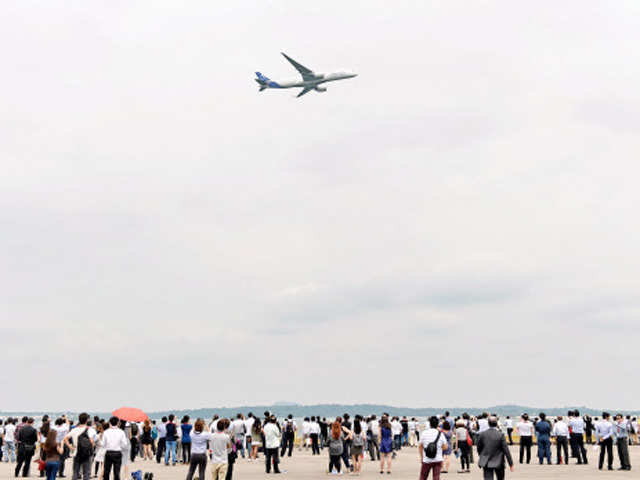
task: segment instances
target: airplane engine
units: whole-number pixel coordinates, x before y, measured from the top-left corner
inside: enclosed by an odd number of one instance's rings
[[[316,86],[315,89],[316,91],[321,92],[326,92],[327,90],[327,88],[326,87]]]

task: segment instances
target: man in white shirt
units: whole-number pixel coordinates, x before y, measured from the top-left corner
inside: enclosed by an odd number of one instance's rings
[[[412,417],[408,422],[408,443],[410,447],[414,447],[416,444],[416,421],[414,417]]]
[[[228,453],[232,447],[231,438],[225,431],[229,425],[229,421],[226,419],[220,419],[217,423],[217,431],[213,434],[211,439],[212,461],[212,480],[223,480],[225,479],[228,467]]]
[[[513,420],[509,417],[511,416],[507,416],[504,423],[506,429],[509,442],[510,445],[513,445],[512,435],[513,431]]]
[[[79,425],[65,435],[63,442],[65,446],[70,450],[73,461],[73,479],[76,480],[80,477],[80,469],[82,473],[83,480],[89,480],[91,475],[92,453],[91,449],[87,454],[86,448],[87,444],[79,437],[85,433],[92,450],[97,438],[97,433],[93,428],[86,426],[90,416],[86,413],[81,413],[78,418]],[[81,451],[78,453],[79,447]]]
[[[4,429],[3,440],[6,458],[5,461],[8,462],[16,462],[15,433],[16,427],[14,423],[14,419],[8,418],[5,425]]]
[[[120,480],[120,471],[122,463],[122,452],[128,448],[128,441],[123,430],[118,427],[119,421],[117,417],[111,417],[109,421],[110,427],[104,431],[102,439],[103,447],[105,449],[104,472],[103,480],[109,480],[110,474],[113,467],[114,480]]]
[[[267,422],[263,429],[265,440],[265,465],[267,474],[271,473],[271,465],[273,464],[274,473],[280,473],[279,466],[278,448],[279,448],[281,440],[281,434],[280,430],[276,424],[276,420],[274,416],[270,416]]]
[[[570,440],[571,448],[577,458],[577,464],[588,464],[587,453],[584,444],[585,423],[578,410],[570,412],[572,414],[569,419],[568,426],[570,429]]]
[[[613,470],[613,426],[610,420],[610,414],[604,411],[602,415],[602,420],[596,423],[596,441],[600,446],[599,467],[600,471],[603,467],[605,452],[607,453],[607,458],[608,470]]]
[[[531,455],[532,437],[534,428],[533,423],[529,421],[529,417],[526,413],[522,415],[521,420],[516,426],[520,439],[519,463],[522,464],[523,462],[525,451],[526,453],[526,463],[529,464],[530,463]]]
[[[433,415],[429,420],[429,427],[422,432],[420,436],[420,440],[418,444],[419,456],[421,464],[421,468],[419,480],[426,480],[433,469],[433,480],[439,480],[443,459],[443,449],[447,450],[448,446],[445,437],[438,429],[439,419]],[[436,442],[435,456],[431,457],[427,456],[427,448],[431,442]]]
[[[478,434],[480,434],[484,432],[485,431],[489,430],[488,413],[484,412],[478,420]]]
[[[400,450],[401,446],[402,429],[402,425],[399,420],[399,417],[393,416],[391,423],[391,427],[393,442],[393,451],[392,458],[396,458],[396,453]]]
[[[375,461],[376,455],[378,461],[380,460],[379,441],[378,435],[379,431],[379,422],[376,417],[376,415],[372,415],[368,424],[368,429],[370,432],[370,438],[368,441],[369,454],[371,461]]]
[[[569,430],[568,425],[564,421],[562,416],[558,416],[552,430],[552,435],[556,440],[557,459],[556,464],[561,465],[564,461],[564,464],[568,464],[569,458],[568,448]],[[562,455],[562,451],[564,451],[564,458]]]
[[[252,429],[255,422],[255,418],[251,412],[249,412],[248,416],[245,420],[245,429],[246,431],[245,440],[246,447],[248,454],[250,460],[251,446],[252,437],[251,439]]]
[[[156,450],[156,462],[160,463],[164,455],[166,447],[166,423],[168,420],[166,416],[163,416],[160,422],[157,426],[158,438],[158,442]]]
[[[300,451],[303,447],[305,451],[308,446],[309,441],[310,437],[310,430],[311,426],[310,423],[310,418],[306,417],[305,417],[302,423],[302,427],[301,429],[302,433],[302,437],[301,444],[299,448]]]
[[[238,413],[236,418],[231,424],[230,428],[233,441],[236,446],[236,451],[240,451],[242,458],[245,458],[244,443],[244,437],[246,432],[244,419],[241,413]]]

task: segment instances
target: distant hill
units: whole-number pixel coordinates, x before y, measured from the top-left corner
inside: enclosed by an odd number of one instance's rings
[[[263,405],[171,410],[146,412],[153,418],[158,418],[172,413],[178,417],[188,414],[192,418],[210,418],[215,414],[224,417],[234,416],[238,413],[246,414],[252,412],[258,416],[262,416],[264,412],[268,411],[280,417],[291,414],[295,417],[318,416],[331,418],[347,413],[351,415],[360,414],[365,415],[387,413],[391,415],[423,417],[442,414],[447,410],[455,416],[466,412],[473,415],[485,412],[494,413],[500,416],[518,416],[525,412],[535,416],[540,412],[544,412],[548,415],[565,415],[568,410],[578,409],[581,414],[588,414],[592,416],[600,416],[603,411],[583,406],[571,406],[547,408],[516,405],[504,405],[484,407],[430,407],[424,408],[398,407],[376,404],[355,404],[351,405],[337,404],[302,405],[291,402],[278,402],[272,405]],[[46,413],[54,417],[64,413],[71,414],[75,412],[33,411],[35,412],[0,412],[1,417],[29,414],[35,416],[40,416]],[[640,410],[631,411],[612,409],[608,409],[612,413],[618,413],[638,415]],[[88,412],[103,417],[108,417],[110,412]]]

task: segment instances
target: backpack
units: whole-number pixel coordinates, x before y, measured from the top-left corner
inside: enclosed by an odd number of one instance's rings
[[[364,442],[362,436],[362,432],[359,434],[354,434],[352,441],[352,445],[355,447],[363,446],[364,444]]]
[[[83,462],[91,458],[93,452],[93,448],[88,433],[89,428],[85,428],[85,430],[78,436],[77,441],[77,449],[76,456],[79,462]]]
[[[439,430],[436,439],[432,442],[431,442],[425,447],[424,452],[427,458],[432,459],[433,459],[437,456],[438,450],[438,442],[441,435],[441,433]]]
[[[294,431],[293,425],[293,421],[288,421],[286,425],[285,430],[288,433],[293,433]]]
[[[135,423],[131,423],[131,432],[132,436],[137,436],[138,434],[138,425]]]

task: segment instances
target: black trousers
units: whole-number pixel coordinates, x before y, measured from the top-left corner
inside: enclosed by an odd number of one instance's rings
[[[109,480],[111,471],[113,468],[113,476],[114,480],[120,480],[120,473],[122,461],[122,451],[108,451],[105,453],[104,470],[104,480]]]
[[[193,475],[195,471],[198,467],[199,479],[205,480],[205,472],[207,464],[207,457],[206,453],[199,453],[191,455],[189,468],[186,480],[192,480]]]
[[[163,437],[158,439],[158,444],[156,452],[156,460],[158,464],[162,461],[164,453],[166,446],[166,438]]]
[[[341,469],[341,455],[330,455],[329,466],[329,472],[331,473],[334,467],[335,467],[336,472],[340,473]]]
[[[72,476],[73,480],[77,480],[80,479],[81,471],[83,480],[89,480],[91,476],[91,469],[92,457],[90,457],[81,463],[77,455],[73,459],[73,472]]]
[[[282,448],[280,454],[281,457],[283,457],[288,448],[288,456],[290,457],[292,454],[293,447],[295,434],[292,432],[288,433],[284,433],[283,438],[282,444]]]
[[[18,478],[21,467],[23,471],[21,476],[25,477],[29,476],[29,473],[31,460],[35,452],[35,446],[27,446],[20,444],[17,450],[17,461],[14,476]]]
[[[60,458],[60,464],[58,472],[58,477],[64,476],[65,464],[66,460],[69,456],[70,452],[69,448],[65,445],[63,448],[63,453]]]
[[[520,436],[520,448],[519,459],[520,463],[524,463],[523,462],[524,455],[526,451],[526,463],[529,464],[530,462],[531,456],[532,436]]]
[[[628,445],[628,438],[624,437],[625,438],[618,438],[617,443],[617,448],[619,460],[620,460],[621,468],[625,469],[629,469],[631,468],[629,456]]]
[[[266,473],[271,473],[271,465],[273,464],[274,473],[279,473],[279,466],[278,448],[264,448],[265,454],[265,461]]]
[[[372,435],[370,439],[368,439],[368,447],[371,461],[372,459],[372,462],[377,455],[377,460],[380,460],[380,455],[378,441],[378,436],[376,435]]]
[[[576,452],[577,459],[577,463],[580,464],[584,463],[588,463],[587,458],[587,454],[586,450],[584,446],[584,439],[582,433],[572,433],[570,436],[572,442],[574,443]]]
[[[312,454],[314,455],[318,455],[320,454],[319,441],[319,434],[315,433],[310,434],[310,435],[312,446]]]
[[[508,428],[507,430],[508,436],[508,440],[510,445],[513,445],[512,435],[513,431],[513,428]]]
[[[130,456],[130,461],[133,462],[135,461],[135,458],[138,452],[139,448],[138,438],[131,438],[130,441],[131,445]]]
[[[181,442],[182,446],[182,459],[183,463],[190,463],[191,453],[191,443],[189,442]]]
[[[566,436],[556,436],[556,442],[557,464],[563,463],[568,464],[569,462],[568,444],[568,440]],[[562,452],[564,452],[564,457],[562,456]]]
[[[607,454],[607,461],[608,469],[613,469],[613,441],[611,437],[608,438],[600,442],[599,468],[599,470],[603,468],[604,459],[605,455],[605,449]]]
[[[493,480],[494,478],[494,474],[497,480],[503,480],[505,477],[505,471],[504,467],[500,467],[502,468],[483,468],[483,476],[484,480]]]
[[[468,444],[466,440],[462,440],[458,443],[461,453],[460,458],[461,466],[462,470],[470,469],[470,460],[469,455],[471,448]]]
[[[343,449],[342,458],[346,468],[351,468],[350,461],[349,462],[350,456],[350,450],[351,442],[350,440],[346,440],[343,444]]]

